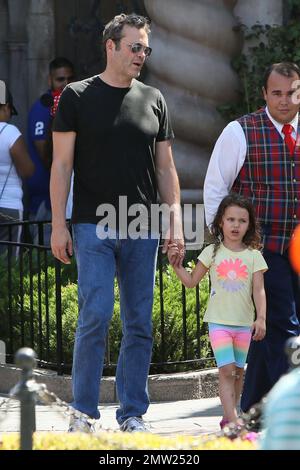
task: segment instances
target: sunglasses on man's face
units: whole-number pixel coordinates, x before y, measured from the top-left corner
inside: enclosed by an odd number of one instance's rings
[[[152,49],[151,47],[142,45],[141,43],[133,43],[127,45],[131,50],[132,53],[140,53],[142,50],[147,58],[148,57],[151,55]]]
[[[62,83],[63,82],[65,81],[70,82],[73,80],[74,80],[74,76],[59,76],[61,77],[56,77],[55,80]]]

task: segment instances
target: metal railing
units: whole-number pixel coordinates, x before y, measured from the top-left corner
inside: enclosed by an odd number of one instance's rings
[[[11,363],[17,349],[25,346],[33,348],[37,353],[39,366],[55,369],[58,374],[70,373],[72,358],[71,354],[75,331],[69,331],[66,311],[68,298],[72,293],[70,302],[74,301],[72,288],[77,282],[77,274],[74,262],[71,266],[62,264],[52,256],[49,246],[0,241],[0,248],[5,244],[6,250],[0,259],[0,275],[1,279],[0,292],[0,339],[6,343],[6,360]],[[156,319],[154,339],[154,358],[151,367],[151,373],[188,370],[213,366],[214,364],[207,336],[206,324],[203,323],[202,314],[204,307],[201,295],[202,284],[191,291],[187,292],[183,285],[176,288],[181,290],[180,306],[176,312],[170,312],[170,305],[165,304],[170,301],[170,289],[166,300],[166,279],[170,277],[165,256],[159,250],[156,287]],[[110,330],[107,340],[107,346],[104,370],[105,375],[113,373],[116,366],[116,332]],[[39,233],[41,242],[43,238],[43,222],[39,222]],[[28,232],[31,228],[31,222],[22,222]]]
[[[49,235],[51,231],[51,220],[31,221],[32,220],[16,221],[11,221],[8,215],[8,221],[0,223],[1,228],[7,229],[7,241],[13,241],[13,228],[17,227],[22,230],[21,239],[22,242],[32,244],[37,244],[42,246],[49,245],[50,239]]]

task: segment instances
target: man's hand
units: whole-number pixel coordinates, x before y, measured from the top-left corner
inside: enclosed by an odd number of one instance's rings
[[[168,250],[171,246],[174,247],[174,244],[177,248],[176,252],[175,254],[175,249],[171,258],[168,256],[170,264],[173,266],[178,267],[182,266],[185,254],[185,247],[183,238],[171,240],[168,236],[166,236],[162,250],[164,254],[168,252]]]
[[[73,252],[72,241],[70,233],[66,226],[59,228],[52,228],[51,243],[52,252],[55,257],[59,260],[65,264],[70,264],[71,262],[69,256],[72,256]]]
[[[176,259],[179,255],[179,249],[176,243],[173,243],[168,245],[168,250],[167,254],[169,262],[172,266],[174,263],[174,259]]]

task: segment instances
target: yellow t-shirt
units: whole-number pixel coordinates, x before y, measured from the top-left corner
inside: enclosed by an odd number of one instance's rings
[[[200,254],[198,258],[205,267],[209,268],[209,272],[211,281],[211,291],[208,306],[204,317],[204,321],[223,324],[242,326],[251,326],[254,320],[255,309],[252,297],[252,285],[253,273],[260,271],[265,271],[269,268],[259,250],[247,248],[243,251],[235,252],[228,249],[222,244],[218,248],[214,262],[212,261],[214,246],[213,244],[205,248]]]

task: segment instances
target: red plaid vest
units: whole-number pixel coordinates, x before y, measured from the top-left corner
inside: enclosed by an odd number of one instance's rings
[[[256,214],[261,225],[264,247],[274,252],[283,253],[287,248],[293,231],[300,220],[300,166],[300,124],[298,124],[297,140],[294,155],[290,156],[289,151],[281,136],[268,117],[264,109],[242,117],[238,121],[242,127],[245,134],[247,145],[247,152],[245,162],[233,185],[232,190],[250,198],[256,210]]]

